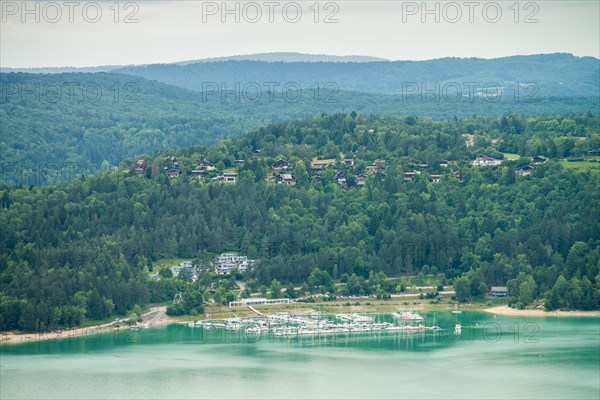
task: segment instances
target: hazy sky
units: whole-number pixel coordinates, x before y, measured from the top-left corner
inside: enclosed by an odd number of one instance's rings
[[[367,55],[399,60],[422,60],[449,56],[490,58],[518,54],[566,52],[581,56],[600,57],[600,1],[486,1],[426,2],[384,1],[256,1],[226,2],[226,8],[235,12],[226,14],[221,1],[149,1],[121,2],[114,8],[114,1],[26,2],[26,11],[22,1],[0,0],[0,66],[8,67],[87,66],[170,62],[231,55],[282,51],[342,55]]]

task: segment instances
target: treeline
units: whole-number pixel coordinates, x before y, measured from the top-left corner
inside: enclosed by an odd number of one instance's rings
[[[465,299],[481,295],[492,285],[509,285],[518,302],[545,297],[548,308],[598,308],[600,228],[597,217],[600,208],[599,173],[565,168],[552,159],[536,167],[530,176],[514,176],[522,161],[506,161],[501,166],[474,168],[468,162],[479,153],[500,152],[484,140],[466,148],[463,134],[467,129],[484,138],[493,137],[497,131],[508,142],[512,136],[528,138],[528,142],[547,132],[538,133],[532,128],[547,118],[522,119],[524,131],[501,133],[502,118],[432,121],[417,118],[366,117],[358,115],[334,115],[270,126],[235,141],[227,140],[210,148],[190,149],[179,153],[181,159],[210,158],[223,163],[230,157],[246,160],[243,164],[236,164],[240,182],[234,185],[212,183],[183,175],[171,180],[162,171],[155,176],[136,176],[127,163],[116,173],[103,173],[65,184],[47,187],[13,187],[0,190],[0,312],[2,329],[44,330],[54,326],[73,326],[85,319],[101,319],[114,314],[126,315],[135,305],[172,301],[182,291],[187,301],[172,308],[172,313],[202,312],[201,299],[193,293],[215,296],[199,283],[165,279],[157,282],[148,279],[151,261],[166,257],[212,259],[214,254],[236,250],[261,262],[249,275],[258,285],[271,286],[275,279],[284,286],[305,283],[316,268],[340,278],[346,274],[358,287],[371,273],[384,272],[387,276],[415,275],[427,268],[445,274],[448,280],[457,279],[457,292],[465,293]],[[313,157],[355,157],[355,169],[384,158],[386,166],[381,174],[368,175],[365,186],[341,187],[329,166],[317,182],[307,168]],[[299,180],[296,188],[264,181],[271,160],[283,157],[292,162],[292,173]],[[567,117],[575,122],[575,131],[559,132],[552,138],[585,133],[586,141],[596,140],[598,119],[589,115]],[[404,180],[403,172],[410,166],[405,159],[418,158],[443,174],[439,183],[430,182],[428,169],[410,180]],[[452,178],[452,168],[441,170],[437,160],[445,159],[465,173],[462,181]],[[469,288],[461,292],[461,278]],[[218,296],[229,296],[231,287]]]

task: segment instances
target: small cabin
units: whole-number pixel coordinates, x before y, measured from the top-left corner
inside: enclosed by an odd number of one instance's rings
[[[295,186],[296,182],[293,178],[291,174],[287,173],[283,174],[279,174],[275,179],[275,181],[279,184],[284,184],[290,186]]]
[[[405,172],[403,175],[403,177],[405,181],[409,181],[415,177],[415,172]]]
[[[144,174],[146,170],[147,166],[147,163],[142,159],[141,159],[136,162],[137,163],[132,164],[132,166],[138,175],[139,174]]]
[[[272,166],[272,169],[287,169],[289,165],[287,161],[282,159],[278,159]]]
[[[237,173],[223,173],[223,182],[227,183],[231,183],[235,184],[237,181]]]
[[[527,176],[531,174],[534,169],[535,168],[531,166],[527,166],[523,168],[514,173],[520,176]]]
[[[320,171],[324,170],[327,166],[327,163],[321,162],[312,162],[310,168],[311,170],[316,171]]]
[[[368,165],[370,166],[366,166],[365,171],[366,174],[372,174],[377,172],[377,166],[373,165]]]
[[[179,175],[180,171],[176,169],[170,169],[166,171],[166,173],[169,178],[175,178],[179,177]]]

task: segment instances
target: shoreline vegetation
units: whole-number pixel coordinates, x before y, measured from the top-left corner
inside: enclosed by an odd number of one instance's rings
[[[126,325],[127,319],[123,319],[100,325],[76,328],[54,332],[30,333],[0,332],[0,345],[5,344],[7,345],[56,340],[66,340],[83,336],[90,335],[91,340],[97,340],[99,335],[111,332],[116,336],[120,334],[121,339],[124,343],[132,337],[133,332],[142,327],[152,327],[173,324],[178,324],[199,318],[199,316],[191,316],[187,315],[172,317],[166,315],[166,307],[154,307],[143,315],[143,322],[133,325]],[[483,303],[466,303],[461,305],[461,310],[468,311],[481,311],[497,315],[525,317],[593,317],[600,318],[600,310],[590,311],[566,311],[560,310],[548,311],[540,309],[515,309],[505,305],[499,305],[491,307]],[[415,303],[408,306],[404,303],[392,302],[386,302],[375,304],[368,302],[363,302],[349,306],[336,304],[344,307],[344,312],[372,313],[391,313],[400,309],[409,309],[419,311],[450,311],[448,304],[442,305]],[[332,313],[335,311],[330,309],[333,303],[313,303],[309,304],[291,303],[287,305],[255,307],[262,313],[290,312],[302,314],[320,312]],[[248,308],[228,308],[220,306],[218,307],[207,307],[207,315],[211,318],[230,318],[234,315],[240,317],[246,317],[257,316]]]

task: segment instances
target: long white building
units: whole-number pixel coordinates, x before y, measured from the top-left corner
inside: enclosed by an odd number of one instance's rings
[[[289,304],[291,300],[287,298],[277,299],[253,298],[241,299],[243,300],[229,302],[229,307],[252,306],[266,305],[283,304]]]

